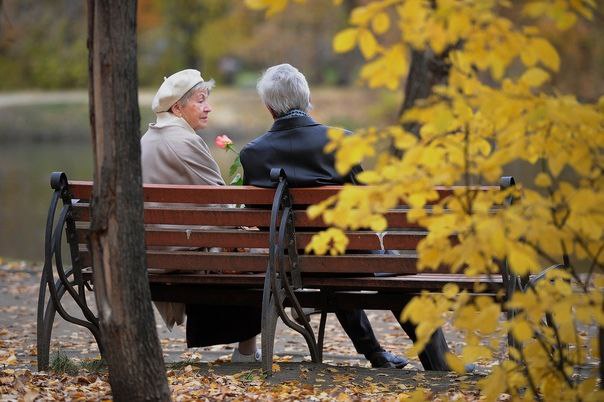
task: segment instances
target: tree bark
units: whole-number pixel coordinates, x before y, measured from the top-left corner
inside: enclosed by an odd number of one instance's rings
[[[447,84],[450,66],[447,60],[448,51],[441,55],[435,55],[432,51],[428,50],[423,51],[413,50],[409,72],[404,90],[404,100],[398,115],[402,116],[404,112],[413,107],[416,101],[420,99],[424,99],[430,96],[435,85]],[[412,131],[417,135],[419,127],[414,124]]]
[[[88,0],[89,39],[90,117],[94,155],[94,179],[90,243],[93,259],[95,293],[99,316],[102,341],[109,370],[109,378],[114,400],[119,401],[171,400],[161,348],[155,325],[146,270],[143,217],[143,201],[141,173],[136,50],[136,0]]]

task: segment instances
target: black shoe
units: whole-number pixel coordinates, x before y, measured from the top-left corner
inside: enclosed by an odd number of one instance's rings
[[[409,364],[409,360],[403,357],[399,357],[389,352],[385,351],[379,351],[371,354],[367,357],[371,364],[372,368],[402,368]]]

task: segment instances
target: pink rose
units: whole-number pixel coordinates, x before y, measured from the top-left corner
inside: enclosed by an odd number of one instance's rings
[[[215,138],[215,142],[216,146],[222,149],[224,149],[228,147],[229,145],[233,143],[231,139],[226,135],[220,135]]]

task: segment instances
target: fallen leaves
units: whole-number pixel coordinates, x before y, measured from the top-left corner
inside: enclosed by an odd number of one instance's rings
[[[111,398],[111,394],[109,385],[107,381],[94,376],[77,376],[73,377],[51,374],[43,372],[33,373],[29,370],[25,369],[20,369],[14,370],[8,369],[0,370],[0,400],[22,400],[26,401],[43,400],[98,400]]]
[[[18,361],[15,355],[16,354],[11,354],[3,356],[2,355],[10,353],[10,350],[8,353],[5,351],[0,351],[0,364],[8,366],[15,365]]]

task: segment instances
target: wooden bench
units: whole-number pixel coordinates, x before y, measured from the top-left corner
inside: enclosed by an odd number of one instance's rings
[[[265,189],[247,186],[144,185],[144,191],[148,276],[153,300],[221,305],[262,305],[262,369],[271,373],[275,330],[278,316],[287,325],[302,334],[308,345],[313,362],[321,362],[326,313],[339,308],[389,309],[401,300],[401,295],[415,294],[423,290],[440,291],[444,284],[454,282],[464,289],[472,289],[477,281],[485,284],[484,293],[493,294],[503,288],[509,293],[517,282],[503,267],[503,275],[472,277],[449,273],[444,269],[428,273],[417,273],[415,248],[426,233],[420,226],[407,221],[405,207],[387,212],[389,230],[384,235],[364,230],[347,232],[350,242],[347,248],[357,250],[354,254],[339,256],[302,255],[297,252],[306,246],[314,233],[326,225],[320,220],[310,220],[304,211],[305,207],[335,194],[341,188],[337,186],[297,189],[287,189],[287,180],[275,169],[272,178],[279,183],[277,189]],[[90,217],[89,203],[93,182],[76,181],[68,182],[64,173],[52,173],[51,178],[52,196],[46,228],[45,261],[39,294],[37,340],[39,370],[47,369],[52,326],[56,311],[67,321],[88,328],[101,348],[98,319],[86,301],[86,293],[93,290],[91,260],[87,239]],[[300,307],[313,307],[323,309],[317,337],[307,321],[302,326],[285,313],[284,306],[291,306],[303,317]],[[66,312],[61,303],[64,294],[69,294],[83,312],[80,318]],[[70,268],[61,252],[63,230],[69,249]],[[382,249],[402,250],[399,255],[370,253]],[[452,188],[439,188],[441,198],[451,194]],[[500,191],[500,186],[481,187],[479,191]],[[253,250],[236,252],[226,251],[235,247]],[[395,274],[399,276],[373,276],[377,272]],[[229,204],[248,204],[247,208],[234,208]],[[242,230],[243,225],[257,230]],[[513,184],[513,179],[506,178],[507,184]],[[220,250],[206,251],[217,246]]]

